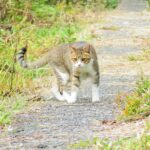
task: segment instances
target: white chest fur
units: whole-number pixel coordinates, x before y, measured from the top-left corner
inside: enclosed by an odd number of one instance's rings
[[[92,76],[95,75],[96,72],[95,71],[93,67],[93,60],[91,60],[90,63],[87,64],[83,67],[82,67],[80,71],[81,71],[81,80],[83,78],[87,78]]]

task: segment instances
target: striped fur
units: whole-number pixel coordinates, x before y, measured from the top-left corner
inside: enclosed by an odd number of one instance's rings
[[[28,48],[24,47],[18,52],[17,56],[17,60],[22,67],[25,68],[32,69],[36,69],[41,67],[49,63],[50,61],[50,57],[51,59],[50,54],[51,53],[48,53],[43,56],[36,61],[30,62],[26,61],[25,59],[25,55],[27,51],[27,49]]]
[[[17,59],[21,66],[25,68],[28,68],[27,62],[25,60],[25,55],[27,51],[27,49],[28,48],[24,47],[19,51],[21,52],[18,52],[17,57]]]

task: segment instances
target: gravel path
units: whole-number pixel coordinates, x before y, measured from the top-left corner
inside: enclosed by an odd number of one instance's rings
[[[95,46],[98,54],[101,73],[101,80],[100,95],[101,101],[98,103],[91,103],[89,92],[90,85],[89,81],[84,83],[81,88],[81,99],[76,103],[71,105],[64,102],[59,102],[55,100],[44,101],[39,105],[37,105],[25,113],[18,114],[15,119],[14,123],[10,127],[7,134],[1,135],[0,144],[0,150],[32,150],[41,149],[54,150],[52,149],[61,150],[66,150],[67,145],[82,139],[83,140],[96,136],[103,137],[116,138],[119,136],[126,136],[121,134],[118,135],[115,129],[115,133],[103,131],[106,130],[100,121],[105,120],[111,120],[115,119],[115,116],[118,111],[115,105],[115,97],[120,92],[127,92],[131,91],[139,74],[140,68],[136,63],[130,63],[127,59],[127,55],[137,53],[146,45],[145,39],[150,38],[150,13],[144,10],[146,7],[146,2],[143,0],[133,0],[130,4],[130,0],[122,0],[117,10],[105,14],[104,22],[93,24],[90,30],[97,36],[91,41]],[[136,126],[132,134],[134,134],[139,130]],[[148,70],[146,68],[144,73],[149,74]],[[131,135],[129,130],[126,135],[127,136]],[[120,127],[118,131],[121,131]]]

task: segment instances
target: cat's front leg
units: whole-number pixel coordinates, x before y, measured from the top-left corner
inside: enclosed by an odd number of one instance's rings
[[[99,100],[99,86],[97,84],[93,84],[92,87],[92,102],[98,102]]]
[[[58,99],[60,101],[65,101],[65,99],[63,95],[61,95],[58,89],[58,87],[53,87],[51,90],[52,93],[54,97]]]
[[[80,77],[78,72],[74,72],[72,80],[71,93],[70,97],[69,95],[65,93],[63,94],[68,103],[75,103],[77,100],[79,90],[80,82]]]
[[[70,95],[66,92],[63,93],[64,98],[66,99],[68,103],[75,103],[77,101],[78,91],[80,90],[76,89],[74,89],[72,90]]]
[[[98,102],[99,100],[99,71],[97,66],[97,70],[96,68],[95,73],[93,77],[92,91],[92,102]]]

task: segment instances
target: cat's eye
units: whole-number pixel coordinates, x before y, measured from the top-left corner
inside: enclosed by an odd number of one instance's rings
[[[81,61],[83,61],[85,63],[89,63],[90,59],[91,58],[82,58]]]
[[[85,61],[86,61],[86,58],[83,58],[80,60]]]
[[[73,61],[77,61],[77,58],[72,58]]]

